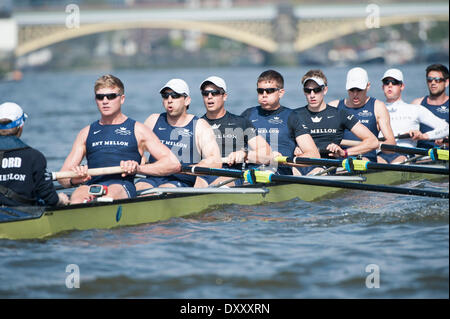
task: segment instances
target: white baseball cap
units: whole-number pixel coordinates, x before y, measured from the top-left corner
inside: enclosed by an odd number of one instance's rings
[[[22,126],[28,116],[18,104],[10,102],[6,102],[0,105],[0,119],[8,119],[12,121],[13,122],[7,123],[9,124],[0,125],[0,129],[8,129],[20,126]]]
[[[217,76],[210,76],[201,83],[200,88],[201,89],[205,84],[209,82],[220,88],[221,88],[226,92],[227,89],[225,81],[221,78]]]
[[[346,86],[346,90],[349,90],[353,88],[358,88],[362,90],[366,89],[367,85],[369,81],[367,72],[363,68],[357,67],[355,67],[348,71],[347,75]]]
[[[175,92],[179,94],[186,94],[188,97],[190,94],[190,92],[188,84],[183,80],[181,79],[171,79],[160,89],[160,93],[162,93],[166,88],[171,89]]]
[[[389,77],[393,78],[396,80],[403,82],[403,75],[401,71],[399,69],[391,68],[392,69],[388,69],[384,74],[382,78],[382,80]]]
[[[326,85],[323,79],[318,77],[310,77],[306,79],[305,79],[302,84],[305,85],[307,81],[311,80],[313,81],[320,86],[326,86]]]

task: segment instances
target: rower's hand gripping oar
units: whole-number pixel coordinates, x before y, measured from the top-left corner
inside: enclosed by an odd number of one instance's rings
[[[182,166],[181,171],[188,172],[195,174],[203,174],[219,176],[226,176],[239,178],[243,178],[248,182],[252,184],[259,183],[284,182],[311,185],[329,187],[334,187],[369,191],[373,191],[411,195],[432,197],[441,198],[449,198],[449,193],[447,192],[430,191],[426,190],[396,187],[381,185],[364,184],[331,180],[316,179],[306,176],[277,175],[271,171],[261,171],[253,169],[244,171],[236,170],[211,168],[194,166]]]
[[[366,171],[369,169],[373,169],[397,171],[402,171],[433,174],[439,174],[449,175],[449,168],[427,167],[423,165],[412,165],[390,164],[379,163],[362,160],[350,157],[344,160],[332,159],[293,157],[280,156],[275,158],[275,161],[281,164],[288,164],[294,166],[297,164],[305,164],[316,165],[342,167],[349,172],[353,172],[357,171],[361,172]]]
[[[438,148],[431,148],[429,149],[413,147],[407,147],[395,145],[387,144],[381,144],[380,149],[382,150],[395,152],[399,153],[410,154],[425,155],[429,156],[433,160],[438,160],[449,161],[449,150],[442,149]]]
[[[87,170],[87,175],[93,176],[106,175],[116,174],[120,174],[126,172],[119,166],[113,166],[111,167],[95,168]],[[66,178],[75,178],[80,176],[75,172],[73,171],[61,171],[59,172],[52,172],[52,180],[54,180]]]

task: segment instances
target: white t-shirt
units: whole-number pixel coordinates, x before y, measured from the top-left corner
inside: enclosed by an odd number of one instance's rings
[[[436,116],[422,105],[408,104],[401,100],[399,100],[393,103],[385,103],[390,115],[391,126],[395,137],[396,136],[402,134],[407,133],[411,130],[419,130],[420,123],[426,124],[434,129],[427,132],[421,132],[429,134],[428,135],[431,140],[443,138],[449,135],[449,125],[445,120],[441,119]],[[417,141],[410,139],[396,139],[398,146],[416,147]],[[379,137],[383,136],[380,130]]]

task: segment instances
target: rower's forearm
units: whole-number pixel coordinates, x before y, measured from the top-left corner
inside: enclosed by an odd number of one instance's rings
[[[181,164],[177,161],[173,161],[169,159],[167,160],[160,160],[153,163],[143,164],[145,165],[139,165],[137,171],[138,174],[157,176],[166,176],[180,172],[181,168]]]
[[[196,166],[206,167],[213,168],[222,168],[222,159],[221,157],[215,158],[217,157],[211,157],[203,159],[201,161],[196,164]]]
[[[248,163],[265,164],[269,164],[270,162],[273,157],[271,152],[266,154],[260,152],[256,152],[256,151],[251,150],[248,152],[247,161]]]

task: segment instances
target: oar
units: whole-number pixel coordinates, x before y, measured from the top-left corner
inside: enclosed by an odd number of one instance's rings
[[[428,167],[421,165],[411,165],[389,164],[378,163],[365,160],[361,160],[350,158],[342,160],[336,159],[322,159],[314,158],[292,157],[279,156],[274,159],[279,163],[284,164],[289,164],[294,166],[297,164],[305,164],[316,165],[341,167],[345,168],[348,172],[359,171],[367,171],[368,169],[372,169],[396,171],[401,171],[432,174],[442,174],[449,175],[449,168]]]
[[[446,150],[438,148],[433,148],[429,149],[413,147],[407,147],[395,145],[385,144],[381,144],[380,149],[381,147],[381,150],[397,152],[398,153],[408,154],[427,155],[433,160],[443,160],[448,161],[449,159],[449,150]]]
[[[405,134],[400,134],[394,137],[396,139],[407,139],[411,138],[410,134],[408,133],[403,133]],[[378,140],[381,141],[386,141],[386,138],[384,137],[379,137]]]
[[[345,146],[351,147],[360,145],[361,141],[359,140],[353,140],[343,139],[342,141],[341,139],[340,145]],[[404,134],[401,134],[394,137],[396,139],[406,139],[411,137],[408,132]],[[386,140],[386,138],[384,137],[380,137],[377,139],[381,142]]]
[[[195,166],[191,167],[182,166],[182,171],[190,172],[196,174],[203,174],[219,176],[226,176],[239,178],[242,177],[248,182],[252,184],[257,183],[284,182],[329,187],[333,187],[360,190],[369,191],[374,191],[410,195],[423,196],[441,198],[448,198],[449,196],[448,192],[443,192],[415,189],[380,185],[364,184],[348,182],[343,182],[334,180],[318,179],[308,177],[284,175],[277,175],[270,171],[266,171],[248,170],[244,171],[223,169],[208,168]]]
[[[91,176],[107,175],[114,174],[119,174],[124,172],[122,168],[119,166],[113,166],[111,167],[95,168],[87,170],[87,174]],[[61,171],[59,172],[52,172],[52,180],[54,180],[66,178],[71,178],[78,177],[78,173],[71,171]]]
[[[340,145],[347,146],[356,146],[360,144],[362,142],[358,140],[352,140],[342,139]],[[410,134],[408,133],[402,133],[404,134],[400,134],[394,137],[396,139],[407,139],[411,138]],[[377,139],[381,142],[386,141],[386,138],[384,137],[380,137]],[[447,140],[448,143],[448,138],[444,139],[444,144]]]

